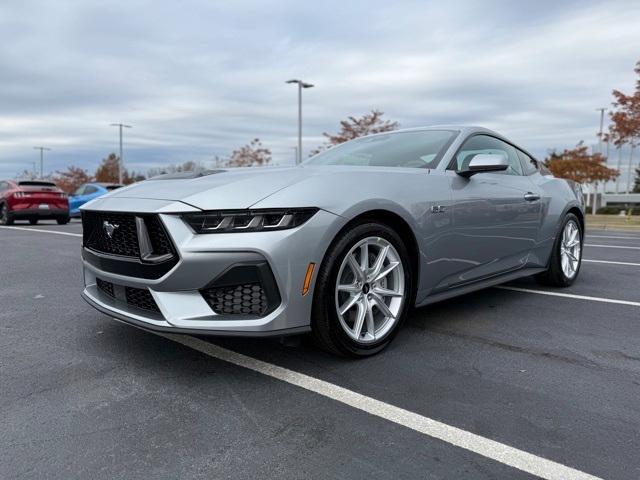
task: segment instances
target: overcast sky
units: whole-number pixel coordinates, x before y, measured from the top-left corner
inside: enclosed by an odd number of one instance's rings
[[[76,164],[93,172],[99,160],[117,148],[117,131],[108,124],[122,121],[135,126],[125,136],[125,164],[135,170],[191,160],[206,162],[258,137],[272,150],[275,163],[293,163],[297,131],[296,89],[283,81],[299,77],[317,86],[304,92],[304,145],[307,152],[322,142],[322,131],[334,132],[340,119],[376,108],[405,127],[447,123],[477,124],[496,129],[542,158],[549,149],[570,146],[582,139],[594,143],[599,120],[596,108],[610,105],[612,88],[630,91],[634,85],[633,66],[640,57],[640,3],[636,1],[476,1],[282,1],[49,1],[7,0],[0,3],[0,179],[32,167],[39,154],[32,146],[45,145],[53,149],[46,154],[45,172]]]

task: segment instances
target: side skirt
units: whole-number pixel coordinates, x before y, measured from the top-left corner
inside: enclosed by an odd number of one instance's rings
[[[416,303],[416,307],[420,307],[458,296],[504,283],[521,278],[537,274],[545,271],[545,268],[526,268],[488,279],[485,279],[449,290],[428,296],[419,303]]]

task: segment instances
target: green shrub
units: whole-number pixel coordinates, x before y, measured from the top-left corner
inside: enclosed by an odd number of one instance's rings
[[[606,214],[615,215],[619,214],[622,210],[625,210],[625,208],[620,206],[606,206],[598,209],[596,213],[599,214]]]
[[[631,209],[631,215],[640,215],[640,207],[629,207],[629,208],[622,206],[606,206],[598,209],[596,213],[598,214],[615,215],[619,215],[622,210],[625,210],[627,215]]]

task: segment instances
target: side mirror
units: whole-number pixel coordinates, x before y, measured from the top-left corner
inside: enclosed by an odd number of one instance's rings
[[[460,170],[455,171],[459,175],[468,178],[477,173],[503,171],[509,167],[508,159],[503,154],[476,154],[469,162],[467,166]]]

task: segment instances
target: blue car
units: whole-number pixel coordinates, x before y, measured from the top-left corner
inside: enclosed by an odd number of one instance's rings
[[[101,183],[87,183],[79,187],[69,198],[70,217],[80,217],[80,212],[79,208],[86,203],[107,193],[123,186],[119,184]]]

